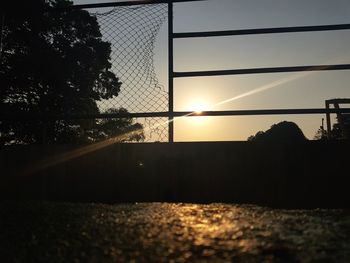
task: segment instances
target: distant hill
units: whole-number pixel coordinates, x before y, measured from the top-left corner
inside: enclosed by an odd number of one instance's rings
[[[270,142],[299,141],[303,141],[307,140],[307,139],[300,128],[299,129],[298,125],[293,122],[285,121],[283,121],[278,123],[271,126],[271,128],[264,132],[265,131],[260,131],[258,132],[254,135],[251,136],[246,140],[251,141],[265,141]]]

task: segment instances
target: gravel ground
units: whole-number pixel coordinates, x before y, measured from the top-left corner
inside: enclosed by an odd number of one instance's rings
[[[8,201],[0,203],[0,262],[338,262],[350,262],[350,210],[280,210],[248,205],[220,204],[144,203],[107,205],[103,204],[81,204],[29,201],[21,202]]]

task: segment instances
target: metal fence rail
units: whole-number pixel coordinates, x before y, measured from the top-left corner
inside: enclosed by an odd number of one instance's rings
[[[350,70],[350,64],[340,64],[334,65],[318,65],[302,66],[280,67],[258,68],[239,69],[227,70],[200,71],[178,72],[173,72],[173,78],[190,77],[194,77],[215,76],[233,75],[254,74],[277,73],[299,72],[312,71],[322,71],[345,70]]]
[[[100,8],[108,7],[129,6],[145,5],[164,4],[175,3],[190,2],[194,2],[207,1],[205,0],[141,0],[139,1],[126,1],[118,2],[104,3],[84,4],[75,5],[70,8],[73,9],[83,9]]]
[[[198,32],[173,33],[173,38],[189,38],[212,37],[232,36],[245,35],[267,34],[282,33],[287,33],[306,32],[329,31],[341,30],[345,30],[350,29],[350,24],[337,24],[333,25],[328,25],[310,26],[288,27],[270,28],[248,29],[232,30],[220,31]]]
[[[266,109],[244,110],[236,110],[214,111],[202,111],[199,113],[191,111],[174,111],[172,115],[175,117],[218,116],[236,116],[259,115],[285,115],[318,114],[329,114],[350,113],[350,108],[309,108],[291,109],[285,108],[283,109]],[[112,118],[148,118],[152,117],[161,118],[165,118],[169,117],[169,112],[145,112],[143,113],[127,113],[85,114],[59,115],[37,114],[1,114],[0,119],[5,120],[68,120],[81,119]]]
[[[282,67],[256,68],[223,70],[201,71],[174,72],[173,57],[173,43],[174,39],[193,38],[216,37],[249,35],[268,34],[290,33],[301,32],[330,31],[339,30],[346,30],[350,29],[350,24],[325,25],[313,26],[286,27],[274,28],[245,29],[222,31],[198,32],[184,32],[173,33],[173,25],[170,21],[173,13],[169,11],[169,63],[169,99],[172,92],[173,94],[173,84],[175,78],[192,77],[222,76],[227,75],[255,74],[278,73],[298,72],[309,71],[350,70],[350,64],[298,66]],[[223,116],[246,115],[260,115],[283,114],[328,114],[333,113],[348,112],[350,109],[339,109],[335,110],[327,109],[278,109],[276,110],[253,110],[219,111],[205,111],[201,112],[200,116]],[[195,116],[199,114],[188,112],[174,112],[172,107],[169,107],[169,142],[173,142],[173,118],[177,116]],[[169,10],[172,11],[173,1],[169,1]]]
[[[15,115],[4,112],[0,112],[0,120],[7,120],[38,119],[51,120],[83,119],[104,118],[168,118],[168,142],[174,142],[174,127],[173,120],[178,117],[197,116],[226,116],[249,115],[272,115],[295,114],[327,114],[350,113],[350,108],[341,109],[321,108],[287,109],[269,109],[247,110],[206,111],[201,112],[200,114],[188,111],[174,111],[174,78],[217,76],[251,74],[284,73],[293,72],[316,71],[350,70],[350,64],[311,65],[280,67],[254,68],[201,71],[174,72],[174,39],[194,38],[217,37],[268,34],[325,31],[346,30],[350,30],[350,24],[321,25],[315,26],[282,27],[272,28],[245,29],[221,31],[199,32],[174,32],[173,17],[173,9],[174,3],[194,2],[205,1],[203,0],[158,0],[148,1],[131,1],[77,5],[71,6],[70,9],[84,9],[114,7],[125,7],[164,4],[167,4],[168,28],[168,76],[167,109],[152,110],[122,113],[79,114],[79,115],[68,114],[62,115],[33,115],[29,114]]]

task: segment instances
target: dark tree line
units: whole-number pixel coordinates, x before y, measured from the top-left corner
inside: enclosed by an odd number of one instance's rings
[[[117,96],[122,84],[112,71],[110,59],[111,49],[110,43],[103,40],[96,17],[92,16],[86,10],[68,9],[72,2],[65,0],[36,0],[20,2],[21,6],[15,6],[13,1],[4,1],[1,5],[2,26],[0,72],[0,112],[6,116],[26,114],[37,115],[73,115],[96,114],[101,113],[96,102]],[[92,119],[70,120],[36,120],[15,122],[2,120],[0,125],[1,139],[3,143],[15,142],[20,143],[50,143],[83,142],[95,141],[112,137],[124,132],[136,131],[127,140],[144,140],[141,124],[135,123],[129,118],[120,119],[100,120]],[[125,108],[106,110],[110,113],[126,113]]]
[[[298,125],[293,122],[283,121],[272,125],[269,130],[263,131],[259,131],[254,135],[249,136],[247,139],[248,141],[267,142],[297,142],[306,141],[307,139]],[[343,128],[345,131],[341,129],[339,122],[334,123],[331,130],[329,136],[322,125],[316,132],[313,140],[330,140],[349,139],[346,134],[350,134],[350,122],[347,118]]]
[[[307,140],[302,131],[298,126],[298,125],[293,122],[285,121],[283,121],[278,123],[271,126],[271,128],[264,132],[265,131],[260,131],[255,134],[247,138],[248,141],[269,142],[298,142]]]

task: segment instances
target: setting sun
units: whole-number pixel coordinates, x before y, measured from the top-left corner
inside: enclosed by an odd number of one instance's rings
[[[207,111],[211,110],[211,105],[209,101],[209,99],[192,95],[193,96],[189,96],[185,106],[185,108],[184,110],[193,112],[194,113],[197,115],[200,115],[203,111]]]
[[[203,123],[203,121],[207,120],[207,117],[205,116],[201,116],[204,110],[205,111],[211,110],[210,109],[209,103],[208,103],[203,100],[201,100],[197,99],[190,103],[188,108],[190,109],[188,110],[193,112],[195,116],[189,118],[192,123]]]
[[[199,115],[204,111],[208,111],[210,107],[209,104],[202,100],[195,100],[191,102],[188,108],[189,108],[189,110],[194,112],[195,114]]]

